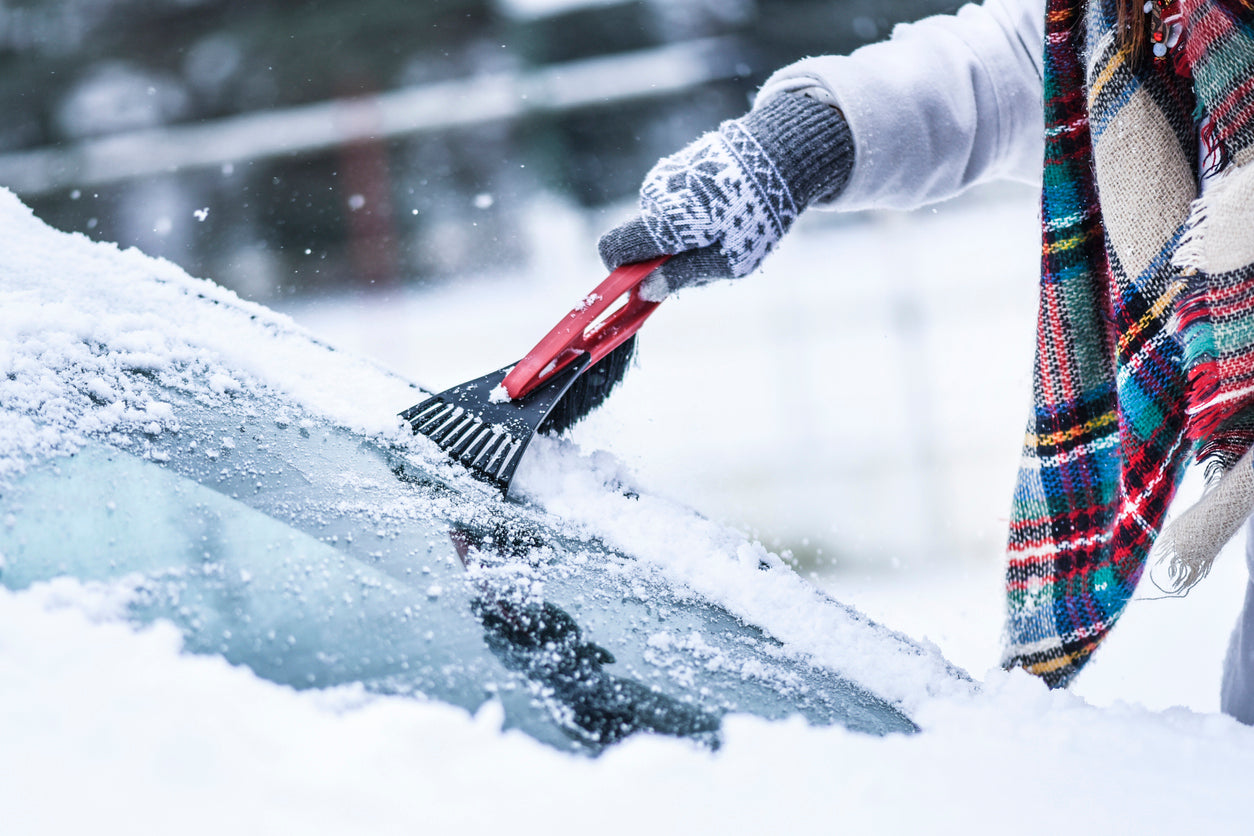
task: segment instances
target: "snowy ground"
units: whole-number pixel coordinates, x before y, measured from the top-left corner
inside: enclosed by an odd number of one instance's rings
[[[184,655],[173,627],[136,631],[116,621],[117,601],[106,592],[62,579],[18,594],[0,589],[0,807],[4,833],[483,833],[852,831],[897,833],[1246,832],[1247,790],[1254,773],[1254,731],[1213,713],[1220,658],[1245,573],[1233,548],[1188,600],[1157,601],[1145,590],[1075,692],[1051,693],[1029,675],[994,671],[1001,604],[997,552],[1026,399],[1032,296],[1033,210],[1024,196],[1001,194],[909,218],[809,222],[762,278],[669,301],[650,324],[640,367],[603,413],[580,429],[579,444],[614,455],[657,491],[789,547],[819,583],[892,626],[931,640],[981,680],[976,694],[900,683],[922,735],[874,739],[838,729],[730,717],[719,752],[643,735],[592,761],[558,753],[522,735],[501,733],[499,708],[490,703],[476,716],[419,700],[370,698],[352,689],[298,694],[211,657]],[[589,221],[548,206],[539,230],[557,242],[546,269],[525,277],[490,277],[426,296],[330,301],[292,312],[334,343],[355,346],[432,387],[442,387],[517,358],[570,300],[600,278],[587,252],[603,219]],[[0,357],[0,372],[36,356],[16,339],[101,332],[127,317],[110,303],[95,313],[21,308],[41,280],[85,283],[124,300],[125,282],[111,281],[110,269],[156,272],[180,287],[176,269],[49,234],[0,193],[0,338],[23,349]],[[379,379],[343,356],[319,370],[275,351],[298,343],[281,321],[263,343],[189,321],[166,336],[175,348],[187,330],[265,380],[282,371],[315,410],[382,425],[384,394],[362,384]],[[596,473],[574,473],[578,460],[540,445],[540,466],[520,473],[520,486],[555,508],[596,515]],[[757,605],[800,646],[824,647],[821,626],[805,623],[806,602],[765,597]],[[907,417],[931,415],[929,432],[916,435]],[[64,269],[44,276],[37,267],[64,259]],[[554,477],[553,464],[572,469],[569,483]],[[317,387],[337,374],[342,392]],[[688,522],[695,541],[709,524]]]

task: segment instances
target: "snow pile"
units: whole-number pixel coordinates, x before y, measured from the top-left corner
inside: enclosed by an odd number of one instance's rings
[[[0,190],[0,419],[0,481],[33,457],[69,451],[87,434],[139,429],[154,435],[173,428],[170,407],[152,398],[141,379],[151,377],[164,385],[197,395],[210,403],[261,382],[343,425],[372,434],[395,429],[395,408],[416,396],[402,380],[385,377],[366,362],[335,351],[310,352],[310,336],[286,317],[245,301],[211,282],[192,279],[171,263],[49,229],[7,190]]]
[[[731,529],[701,517],[672,500],[637,492],[624,468],[606,453],[583,455],[567,443],[540,436],[533,443],[516,476],[514,490],[541,503],[551,513],[590,536],[599,536],[608,544],[658,566],[675,581],[724,606],[749,623],[756,624],[790,648],[848,676],[912,713],[927,699],[969,693],[971,688],[935,647],[923,649],[903,637],[896,640],[866,629],[865,617],[836,603],[784,566],[780,558]]]
[[[765,832],[966,833],[989,831],[1044,835],[1071,826],[1083,832],[1246,832],[1246,788],[1254,769],[1254,732],[1225,718],[1174,711],[1158,714],[1127,706],[1096,710],[1068,693],[1051,693],[1025,674],[994,674],[981,696],[931,701],[918,714],[924,734],[876,739],[842,730],[734,717],[725,722],[725,744],[716,754],[674,739],[636,736],[595,761],[560,754],[515,732],[501,733],[499,707],[490,702],[475,718],[445,706],[401,699],[369,699],[351,690],[301,694],[262,682],[216,658],[181,655],[174,631],[160,626],[138,633],[93,616],[110,608],[100,593],[62,581],[18,596],[0,589],[0,796],[7,834],[156,832],[173,826],[187,834],[296,832],[310,834],[496,833],[505,825],[513,833]]]

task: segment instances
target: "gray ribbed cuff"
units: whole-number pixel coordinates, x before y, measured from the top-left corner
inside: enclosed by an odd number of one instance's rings
[[[854,163],[854,144],[848,124],[839,109],[799,93],[784,92],[772,97],[741,118],[741,124],[755,137],[786,182],[798,207],[803,208],[818,200],[829,200],[838,196],[848,182]]]

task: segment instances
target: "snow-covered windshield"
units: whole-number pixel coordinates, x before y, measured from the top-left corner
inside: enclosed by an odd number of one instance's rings
[[[730,711],[805,719],[879,733],[913,729],[907,715],[923,694],[965,689],[964,678],[935,653],[881,628],[809,587],[765,549],[674,504],[626,490],[563,444],[540,439],[525,477],[534,499],[509,503],[402,428],[395,413],[424,396],[417,386],[319,342],[286,319],[156,259],[52,231],[7,193],[0,192],[0,516],[0,583],[16,591],[58,576],[102,583],[125,600],[124,615],[135,623],[173,622],[190,650],[222,656],[274,681],[300,688],[353,684],[377,693],[421,695],[473,710],[488,700],[501,704],[507,722],[555,745],[593,750],[638,729],[714,740],[720,719]]]
[[[221,655],[271,680],[302,689],[359,683],[374,692],[432,697],[475,711],[488,698],[501,700],[509,723],[546,742],[593,751],[641,729],[716,742],[721,715],[734,710],[781,718],[798,712],[817,724],[839,723],[874,734],[914,729],[904,715],[858,686],[803,661],[720,609],[676,588],[656,571],[596,544],[561,536],[521,509],[498,501],[477,501],[437,479],[418,460],[309,418],[283,420],[284,404],[240,395],[210,409],[174,392],[157,390],[179,429],[113,446],[90,441],[73,454],[32,467],[3,497],[10,524],[0,531],[0,550],[8,556],[2,582],[13,590],[59,575],[118,584],[127,591],[130,618],[143,623],[162,618],[178,625],[190,650]]]

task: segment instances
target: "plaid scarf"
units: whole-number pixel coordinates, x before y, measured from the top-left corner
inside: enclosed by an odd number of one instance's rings
[[[1135,66],[1116,38],[1116,13],[1112,1],[1048,0],[1044,73],[1046,141],[1042,203],[1043,242],[1034,399],[1010,523],[1005,667],[1022,666],[1059,688],[1072,680],[1122,613],[1140,577],[1188,460],[1200,451],[1228,467],[1250,446],[1254,397],[1254,165],[1244,165],[1254,154],[1254,34],[1249,20],[1214,0],[1182,0],[1184,36],[1168,59]],[[1199,158],[1221,172],[1199,198]]]

